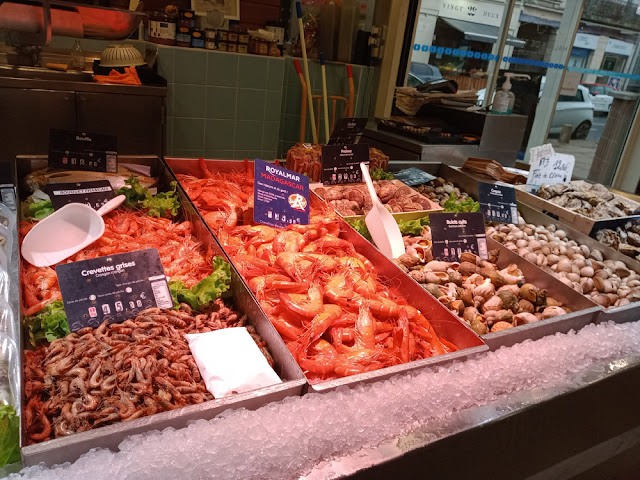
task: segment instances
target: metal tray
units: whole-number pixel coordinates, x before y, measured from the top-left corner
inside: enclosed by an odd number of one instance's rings
[[[476,201],[478,201],[478,180],[463,173],[460,169],[438,162],[412,162],[390,161],[388,169],[391,172],[409,168],[417,168],[437,177],[441,177],[452,183],[463,192],[465,192]]]
[[[396,221],[407,221],[421,218],[431,213],[437,213],[443,211],[442,207],[432,200],[429,199],[430,203],[433,204],[433,208],[426,210],[422,210],[406,212],[391,212]],[[317,194],[315,190],[319,188],[327,189],[333,187],[333,185],[325,185],[320,182],[315,182],[310,184],[310,190]],[[367,214],[360,215],[344,216],[337,212],[336,213],[346,220],[364,220]],[[392,180],[397,184],[406,186],[404,183],[398,180]],[[359,183],[357,184],[350,184],[353,185],[367,185],[363,183]],[[334,185],[339,187],[342,185]]]
[[[527,340],[536,340],[545,336],[557,333],[565,333],[572,329],[577,330],[594,321],[603,308],[585,296],[572,289],[550,274],[524,259],[493,239],[487,238],[489,250],[500,249],[500,255],[497,265],[501,270],[514,262],[521,269],[527,282],[553,293],[553,297],[559,300],[574,311],[571,313],[485,335],[481,337],[489,346],[492,351],[503,346],[509,346]]]
[[[572,329],[578,329],[594,321],[603,308],[586,297],[578,293],[548,273],[509,250],[494,240],[488,239],[490,249],[500,249],[498,268],[504,268],[511,263],[516,263],[523,272],[528,282],[533,283],[537,286],[554,292],[555,297],[574,310],[572,313],[501,331],[487,334],[481,337],[492,350],[504,346],[509,346],[528,339],[534,340],[550,334],[561,332],[565,333]],[[478,197],[478,181],[460,170],[441,163],[409,162],[389,162],[389,171],[413,167],[418,168],[433,175],[439,176],[452,183],[477,201]],[[588,239],[600,248],[604,246],[584,235]],[[568,230],[566,226],[558,222],[561,228]],[[552,219],[541,214],[545,218]]]
[[[568,209],[563,208],[549,201],[532,194],[528,193],[524,190],[525,185],[513,185],[516,191],[516,198],[518,201],[528,205],[538,210],[552,218],[557,219],[564,223],[573,225],[575,230],[579,231],[586,234],[590,234],[604,228],[615,228],[631,220],[640,218],[638,215],[596,220],[585,216]],[[488,183],[499,183],[494,179],[481,175],[463,171],[460,169],[456,169],[460,176],[468,177],[470,180],[481,181]]]
[[[232,267],[232,287],[234,304],[240,312],[246,313],[260,335],[267,344],[276,365],[275,369],[284,383],[233,396],[214,400],[125,422],[108,425],[93,430],[22,447],[23,465],[30,466],[43,462],[50,465],[76,460],[79,456],[93,448],[109,448],[115,450],[125,437],[151,430],[160,430],[168,427],[179,428],[186,427],[189,422],[201,419],[211,419],[226,409],[239,408],[256,409],[270,402],[281,400],[288,396],[301,395],[306,384],[306,379],[278,333],[259,306],[233,266]],[[184,219],[191,221],[195,229],[194,235],[216,254],[224,256],[221,246],[214,239],[184,192],[178,188]],[[152,166],[152,175],[159,177],[159,186],[166,186],[176,178],[161,159],[152,156],[144,157],[138,156],[132,157],[120,156],[121,162],[142,164]],[[35,156],[31,157],[19,157],[16,161],[16,170],[19,180],[32,171],[48,166],[46,157]],[[25,191],[19,187],[17,199],[22,200]],[[21,425],[21,445],[25,445],[25,436]],[[24,341],[20,348],[24,349]]]
[[[513,344],[526,339],[535,339],[558,332],[565,333],[572,329],[579,329],[605,313],[611,316],[616,316],[619,310],[631,318],[640,318],[640,302],[626,306],[610,309],[600,313],[601,308],[587,297],[576,292],[551,275],[496,242],[501,248],[499,266],[505,266],[509,263],[517,263],[525,272],[524,262],[532,268],[530,274],[524,273],[527,280],[533,279],[537,285],[554,292],[554,296],[571,306],[581,305],[581,310],[550,319],[498,332],[486,334],[482,337],[492,349]],[[538,225],[548,225],[553,224],[567,232],[568,238],[592,248],[598,248],[606,259],[621,260],[631,269],[640,272],[640,263],[598,242],[594,239],[551,217],[540,212],[518,201],[518,209],[525,221]],[[474,200],[478,201],[478,181],[496,183],[488,177],[477,179],[459,169],[440,163],[404,162],[390,162],[390,168],[399,169],[414,167],[445,179],[470,195]],[[578,303],[578,296],[587,299],[589,303],[582,304]],[[563,292],[568,296],[563,299],[557,292]],[[503,258],[512,258],[516,261],[504,262]],[[540,282],[549,282],[547,286]]]
[[[516,199],[533,207],[555,218],[575,226],[576,229],[586,234],[594,233],[604,228],[615,228],[625,224],[627,221],[640,219],[640,216],[636,215],[603,219],[599,220],[593,219],[566,208],[561,207],[548,200],[543,199],[523,190],[524,186],[519,186],[516,190]]]
[[[456,344],[461,349],[455,352],[352,376],[308,386],[309,391],[326,392],[344,385],[352,387],[360,383],[369,383],[428,366],[439,365],[466,358],[488,350],[484,342],[452,313],[405,274],[399,267],[380,252],[339,217],[341,226],[341,237],[353,243],[357,251],[368,258],[375,266],[380,277],[393,286],[427,317],[439,335]],[[198,161],[194,159],[167,158],[167,163],[174,173],[181,173],[201,176]],[[208,169],[213,172],[221,172],[242,171],[247,165],[253,170],[252,162],[207,160]],[[313,194],[312,201],[321,202],[320,198]]]
[[[553,225],[567,233],[567,238],[574,240],[579,244],[585,245],[591,249],[597,249],[602,252],[604,259],[610,260],[621,261],[631,270],[640,273],[640,263],[632,258],[623,254],[618,251],[599,242],[593,238],[563,223],[548,216],[521,202],[518,202],[518,210],[525,221],[532,224],[548,226]],[[598,322],[611,320],[621,323],[640,319],[640,302],[635,302],[630,304],[618,307],[609,308],[600,313],[597,320]]]

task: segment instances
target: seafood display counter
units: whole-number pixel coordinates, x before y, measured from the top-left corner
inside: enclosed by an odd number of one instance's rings
[[[128,389],[120,391],[121,402],[99,395],[113,388],[102,384],[107,381],[105,368],[118,375],[117,364],[109,363],[110,367],[106,366],[111,351],[116,349],[118,339],[126,341],[127,335],[135,335],[136,326],[129,321],[122,324],[114,324],[104,329],[105,325],[91,332],[79,332],[84,335],[97,336],[99,330],[103,330],[99,343],[109,347],[86,365],[80,361],[75,366],[76,373],[67,373],[70,367],[55,367],[58,378],[45,378],[53,373],[54,365],[52,358],[59,355],[60,360],[71,355],[68,345],[57,343],[56,352],[46,350],[45,367],[29,365],[38,351],[28,350],[25,356],[27,363],[22,365],[24,393],[22,411],[27,412],[22,417],[22,450],[23,464],[27,466],[43,462],[49,465],[75,460],[81,455],[96,447],[115,449],[129,435],[169,427],[180,428],[195,420],[212,418],[227,409],[240,408],[255,409],[267,403],[280,400],[290,395],[300,395],[306,382],[300,369],[289,353],[277,332],[256,303],[232,265],[229,304],[239,312],[234,314],[221,300],[217,300],[212,312],[198,318],[182,308],[177,313],[167,312],[164,321],[159,309],[145,310],[135,320],[163,322],[167,321],[178,329],[194,322],[186,334],[244,324],[255,331],[273,360],[274,368],[283,383],[215,399],[207,392],[190,394],[189,382],[183,382],[190,373],[177,374],[183,383],[153,377],[157,391],[173,392],[163,399],[152,395],[153,391],[146,392],[142,383],[131,383],[133,389],[142,388],[139,393],[158,405],[147,402],[143,404],[144,409],[138,411],[125,417],[124,406]],[[171,229],[180,229],[186,231],[183,245],[176,244],[175,235],[164,238],[160,230],[154,230],[154,245],[163,245],[170,249],[186,249],[183,253],[175,252],[180,260],[190,262],[186,270],[189,276],[202,269],[195,262],[202,251],[207,258],[224,254],[180,188],[176,192],[180,207],[176,220],[181,223],[172,228],[170,220],[149,218],[147,222],[159,223]],[[76,388],[81,391],[70,399],[77,398],[80,403],[64,406],[62,416],[47,418],[38,390],[52,382],[61,384],[63,379],[66,383],[71,379],[71,389]],[[121,162],[146,167],[157,180],[158,191],[171,191],[171,183],[176,180],[162,161],[156,157],[121,157]],[[77,431],[64,431],[66,419],[65,409],[77,419],[91,413],[90,401],[101,402],[103,414],[89,431],[80,424]],[[47,167],[46,157],[24,157],[17,160],[16,169],[20,180],[36,170]],[[127,360],[134,370],[133,379],[124,369],[124,382],[143,382],[151,360],[143,356],[136,362],[130,358]],[[122,244],[127,236],[126,232],[137,230],[131,225],[118,230],[126,233],[115,235],[120,245],[115,253],[144,247],[142,237],[136,236],[132,242],[139,244],[131,247]],[[157,344],[159,358],[170,357],[168,343]],[[19,183],[18,198],[24,201],[28,195],[25,185]],[[146,338],[154,329],[147,326],[140,329],[138,334]],[[25,312],[30,313],[34,309],[23,302],[21,311],[24,319]],[[22,348],[27,350],[29,338],[23,333],[21,337]],[[22,260],[22,276],[30,274],[26,262]],[[82,343],[82,336],[72,334],[78,348]],[[144,350],[153,345],[151,337],[143,342]],[[180,367],[174,358],[169,370]],[[38,377],[33,371],[42,367],[42,376]],[[107,222],[107,229],[115,227],[110,218]],[[188,395],[200,395],[200,397],[186,401]],[[51,403],[55,398],[42,394]],[[168,275],[176,271],[172,263]],[[29,298],[23,288],[23,298]],[[187,347],[180,355],[190,352]],[[180,398],[186,399],[184,404],[179,403]],[[93,347],[85,343],[85,349]],[[39,404],[34,408],[33,401]],[[101,350],[92,350],[96,354]]]
[[[160,438],[207,442],[218,454],[202,456],[196,463],[248,462],[242,455],[226,455],[256,441],[267,445],[241,470],[230,468],[238,478],[272,478],[274,464],[302,470],[279,472],[305,478],[384,478],[424,474],[426,463],[435,462],[431,475],[468,477],[474,472],[496,479],[542,474],[539,478],[561,478],[565,467],[602,442],[619,441],[628,429],[640,429],[640,418],[632,406],[640,382],[640,262],[519,201],[519,225],[487,223],[488,261],[467,253],[456,264],[433,260],[429,222],[418,214],[396,220],[411,223],[404,236],[407,255],[387,259],[364,234],[362,219],[345,219],[312,191],[310,224],[276,228],[253,223],[253,162],[243,161],[120,156],[119,161],[133,172],[146,172],[149,178],[112,176],[109,181],[131,185],[131,204],[157,190],[158,200],[177,199],[177,204],[162,203],[161,211],[176,210],[169,218],[152,218],[128,205],[105,216],[106,235],[71,258],[75,261],[150,247],[157,247],[167,276],[179,282],[170,287],[181,305],[174,310],[146,309],[130,320],[69,332],[63,328],[50,338],[34,320],[61,299],[55,269],[35,267],[19,257],[17,232],[13,252],[13,299],[20,302],[13,322],[6,322],[16,351],[16,410],[20,416],[22,465],[70,463],[87,454],[76,466],[101,454],[90,449],[108,448],[115,461],[136,462],[126,450],[146,445],[168,453],[157,456],[158,467],[172,455]],[[218,398],[208,393],[183,334],[244,326],[283,383]],[[414,166],[438,178],[415,189],[444,211],[477,211],[478,180],[443,163],[390,162],[389,172]],[[19,235],[24,236],[42,213],[34,207],[33,191],[57,177],[47,170],[47,157],[20,157],[16,162],[17,203],[23,208]],[[194,306],[193,290],[212,274],[208,261],[230,273],[227,287]],[[490,437],[495,450],[517,452],[476,464],[468,461]],[[327,431],[335,426],[358,431],[349,440]],[[594,417],[593,402],[612,407]],[[217,428],[236,444],[210,435]],[[318,419],[327,412],[335,416],[325,425]],[[276,447],[283,459],[267,458]],[[599,462],[615,456],[595,452]],[[287,434],[269,443],[263,436]],[[637,438],[626,446],[639,451]],[[381,405],[368,406],[368,398],[377,399]],[[151,436],[136,435],[166,429]]]
[[[464,358],[486,350],[486,345],[468,328],[431,296],[427,295],[396,266],[315,197],[311,198],[312,224],[293,231],[253,225],[252,208],[246,200],[236,206],[243,210],[243,215],[219,217],[221,207],[226,201],[216,189],[232,190],[240,182],[253,183],[253,162],[242,162],[168,158],[167,162],[200,210],[211,229],[225,249],[229,259],[235,264],[304,370],[313,391],[327,391],[341,386],[374,381],[422,367]],[[324,332],[330,333],[331,342],[320,343],[329,353],[313,351]],[[305,326],[306,318],[314,318],[311,328]],[[384,347],[383,353],[374,353],[373,346]],[[316,320],[324,320],[314,331]],[[213,197],[201,197],[213,192]],[[310,274],[318,275],[312,281]]]

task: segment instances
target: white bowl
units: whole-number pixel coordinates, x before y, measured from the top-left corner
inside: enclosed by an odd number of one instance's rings
[[[101,56],[100,66],[105,67],[117,67],[140,66],[146,64],[142,55],[134,46],[125,44],[109,45],[102,53]]]

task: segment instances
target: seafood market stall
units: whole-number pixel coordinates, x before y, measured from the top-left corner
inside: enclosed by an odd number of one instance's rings
[[[444,163],[381,162],[373,192],[392,209],[407,253],[392,259],[376,248],[363,218],[371,208],[358,187],[344,192],[329,185],[308,197],[309,223],[277,227],[255,222],[254,171],[258,162],[121,156],[118,173],[77,173],[48,168],[46,157],[19,157],[16,162],[16,209],[0,207],[0,309],[5,392],[6,418],[14,419],[15,447],[5,461],[27,478],[172,478],[176,476],[230,478],[379,478],[423,476],[426,471],[436,478],[599,478],[599,474],[638,472],[640,416],[637,407],[640,381],[640,264],[626,244],[635,247],[635,231],[620,224],[593,238],[518,197],[517,223],[485,222],[487,256],[463,252],[457,262],[434,258],[431,215],[479,212],[478,180]],[[124,196],[122,205],[102,217],[104,233],[66,258],[44,266],[28,259],[29,234],[43,231],[69,205],[54,205],[58,191],[85,182],[108,182],[105,204]],[[152,297],[116,292],[132,309],[106,308],[100,298],[77,298],[90,307],[85,315],[75,316],[65,278],[69,268],[156,250],[167,292],[156,286]],[[208,348],[220,355],[207,363],[196,341],[243,333],[250,343],[241,348]],[[412,167],[433,175],[419,184],[405,184],[399,171]],[[224,385],[215,384],[213,371],[222,377]],[[237,379],[241,370],[251,378]]]
[[[175,215],[152,217],[145,214],[131,200],[129,209],[120,209],[106,217],[105,233],[96,246],[83,249],[73,260],[116,254],[145,247],[159,248],[166,272],[185,290],[208,278],[211,289],[207,295],[202,287],[196,296],[215,298],[215,289],[228,290],[227,301],[217,298],[208,312],[198,312],[198,300],[190,300],[178,310],[138,309],[134,320],[109,325],[105,322],[92,332],[69,333],[65,320],[57,328],[67,330],[58,336],[50,327],[54,315],[62,309],[56,273],[49,267],[34,267],[22,259],[22,289],[24,322],[27,328],[21,340],[25,351],[22,379],[24,395],[22,431],[22,455],[24,465],[73,461],[93,447],[114,448],[128,435],[159,428],[186,426],[190,420],[213,417],[225,409],[234,407],[255,408],[269,401],[300,394],[305,383],[301,372],[237,274],[220,256],[222,252],[182,192],[175,186],[172,174],[158,157],[125,157],[120,160],[134,172],[145,166],[152,175],[146,179],[160,192],[167,192],[157,208],[174,207]],[[185,334],[245,325],[282,380],[278,384],[215,400],[206,389],[186,343],[178,339]],[[19,178],[28,178],[32,187],[44,188],[42,177],[32,174],[48,166],[45,157],[23,157],[17,159],[16,168]],[[29,199],[26,214],[48,208],[30,195],[29,184],[18,188],[18,200]],[[138,192],[150,195],[133,174],[129,180],[113,174],[109,179],[113,187],[130,180]],[[63,337],[35,350],[25,350],[45,343],[44,335]],[[65,383],[69,384],[67,397],[58,389]],[[35,280],[47,274],[46,283]],[[21,233],[33,225],[28,223],[21,228]],[[72,345],[61,343],[72,336]],[[64,181],[74,181],[71,173]],[[206,263],[213,261],[214,271]]]

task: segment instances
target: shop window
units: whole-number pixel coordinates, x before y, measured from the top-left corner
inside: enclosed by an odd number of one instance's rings
[[[575,95],[571,96],[572,95],[560,95],[558,99],[558,102],[585,102],[582,90],[578,89]]]
[[[616,67],[617,59],[616,57],[612,56],[605,56],[602,66],[602,69],[608,71],[614,71]]]
[[[504,81],[504,72],[525,73],[531,76],[530,80],[519,78],[512,82],[512,91],[516,96],[513,113],[529,117],[519,157],[524,159],[530,146],[551,143],[557,151],[576,155],[575,177],[611,184],[610,172],[605,175],[598,174],[597,164],[616,165],[632,118],[627,112],[624,119],[609,113],[621,100],[615,100],[616,91],[640,93],[640,17],[636,10],[639,1],[607,0],[584,0],[584,10],[578,0],[552,2],[528,0],[518,3],[509,25],[509,31],[496,83],[498,90]],[[500,28],[507,2],[456,0],[440,2],[422,0],[418,7],[418,25],[410,55],[411,72],[407,72],[407,85],[414,86],[431,78],[415,74],[420,64],[458,83],[460,89],[477,91],[480,98],[484,98],[490,71],[495,67],[495,43],[502,35]],[[568,145],[560,141],[559,134],[566,125],[571,125],[572,137]],[[565,55],[568,31],[571,35],[572,43],[569,55]],[[601,138],[607,138],[608,146],[599,148]],[[558,74],[562,75],[564,82],[557,82]],[[556,103],[549,104],[548,99],[557,99]],[[576,20],[579,9],[583,15]],[[567,25],[569,19],[577,23]],[[545,84],[554,86],[544,89]],[[611,142],[621,148],[610,146]]]

